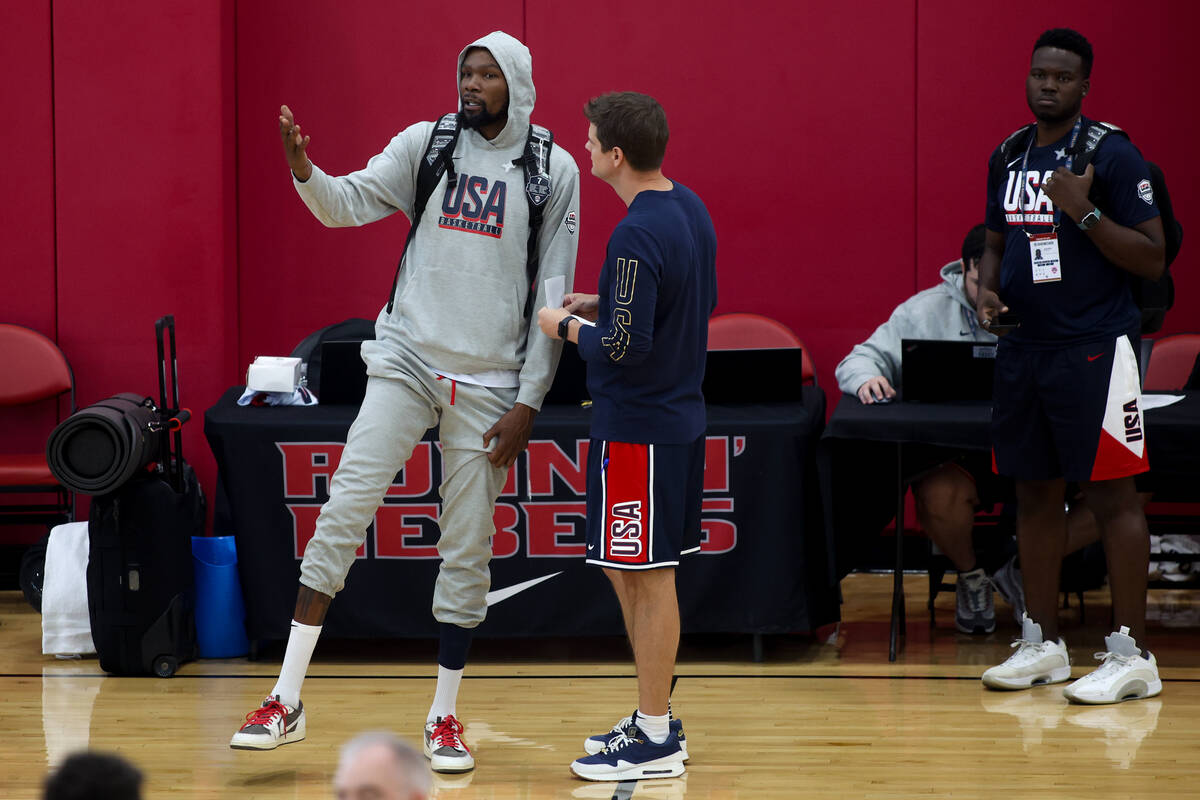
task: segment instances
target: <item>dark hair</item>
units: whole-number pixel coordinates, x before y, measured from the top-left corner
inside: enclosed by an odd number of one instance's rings
[[[86,751],[70,755],[59,767],[45,779],[43,800],[141,800],[142,772],[118,755]]]
[[[971,260],[978,261],[982,256],[984,248],[986,229],[985,224],[978,224],[970,229],[963,240],[961,254],[963,262],[964,270],[967,268],[967,262]]]
[[[1077,31],[1067,28],[1055,28],[1047,30],[1039,37],[1034,46],[1033,51],[1046,47],[1059,49],[1079,55],[1082,61],[1083,78],[1089,78],[1093,63],[1093,49],[1087,39]]]
[[[661,106],[653,97],[638,92],[612,92],[593,98],[585,105],[584,113],[589,122],[596,126],[597,137],[604,152],[620,147],[631,168],[641,172],[651,171],[660,167],[664,159],[669,133],[665,112]]]

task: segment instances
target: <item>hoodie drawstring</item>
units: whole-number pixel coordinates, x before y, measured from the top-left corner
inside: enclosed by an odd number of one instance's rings
[[[451,381],[450,404],[451,406],[455,405],[456,389],[456,380],[452,379],[447,379]],[[444,375],[437,374],[436,377],[438,381],[446,379]]]

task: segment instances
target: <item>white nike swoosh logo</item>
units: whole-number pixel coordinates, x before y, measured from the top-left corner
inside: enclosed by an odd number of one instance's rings
[[[562,573],[560,571],[542,576],[500,589],[487,592],[485,599],[486,605],[490,607],[521,592]]]
[[[1023,157],[1017,157],[1006,165],[1006,168],[1010,168],[1022,160]]]

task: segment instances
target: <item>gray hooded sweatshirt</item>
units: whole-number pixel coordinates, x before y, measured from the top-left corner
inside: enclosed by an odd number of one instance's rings
[[[535,311],[546,303],[544,280],[563,275],[565,291],[572,290],[578,237],[579,171],[572,157],[555,143],[548,163],[554,193],[545,211],[538,244],[540,262],[533,316],[523,317],[529,287],[526,271],[529,215],[523,168],[512,163],[523,155],[535,99],[530,52],[521,42],[503,32],[493,32],[469,45],[459,55],[454,87],[467,51],[473,46],[489,49],[504,74],[509,90],[508,122],[499,135],[489,142],[477,130],[462,128],[453,157],[459,189],[447,195],[445,175],[434,190],[404,259],[390,315],[385,304],[376,321],[376,340],[363,343],[362,353],[371,376],[395,377],[402,368],[398,353],[408,351],[435,371],[465,376],[494,371],[519,371],[518,402],[538,409],[552,380],[562,344],[539,333]],[[309,180],[293,182],[302,200],[322,223],[331,227],[364,225],[400,211],[412,220],[418,169],[435,122],[416,123],[396,135],[362,170],[338,178],[327,175],[314,164]]]
[[[887,321],[878,327],[868,340],[855,346],[836,368],[835,374],[840,391],[853,395],[870,378],[883,376],[898,390],[901,385],[901,339],[970,340],[981,342],[995,342],[997,337],[979,327],[975,319],[975,312],[963,290],[963,262],[958,260],[941,267],[942,282],[913,296],[897,307]]]

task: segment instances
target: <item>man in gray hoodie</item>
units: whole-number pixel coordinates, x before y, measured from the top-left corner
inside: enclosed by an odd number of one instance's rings
[[[332,597],[343,588],[344,580],[387,489],[427,429],[440,425],[443,471],[439,550],[442,561],[433,598],[433,614],[440,624],[438,683],[424,729],[424,750],[436,772],[466,772],[475,766],[456,715],[456,699],[472,631],[485,618],[494,505],[513,463],[528,442],[535,415],[552,380],[562,345],[539,334],[535,318],[524,310],[546,305],[545,279],[561,276],[568,291],[572,285],[577,244],[578,168],[570,154],[554,145],[548,159],[550,190],[538,239],[534,303],[527,303],[531,283],[526,271],[530,217],[522,165],[535,97],[530,50],[510,35],[495,31],[466,47],[458,56],[459,136],[453,155],[455,187],[442,175],[404,255],[392,297],[376,319],[376,338],[361,347],[370,380],[304,558],[294,618],[278,683],[230,741],[235,749],[271,749],[306,737],[300,688]],[[363,225],[400,211],[413,220],[419,167],[437,122],[418,122],[399,133],[363,169],[342,177],[329,177],[306,157],[308,143],[288,106],[282,106],[278,125],[296,191],[315,216],[328,227]]]
[[[867,404],[893,401],[901,384],[901,339],[941,339],[995,342],[996,337],[979,326],[974,310],[978,286],[978,263],[983,251],[984,227],[981,223],[969,231],[962,245],[962,258],[944,265],[940,272],[942,282],[915,295],[898,306],[887,321],[878,327],[868,340],[854,347],[838,366],[835,373],[840,389]],[[920,523],[935,544],[954,564],[958,572],[956,627],[965,633],[980,632],[989,633],[996,627],[992,586],[985,571],[978,566],[971,538],[975,512],[981,500],[977,480],[991,475],[986,457],[938,463],[912,487]]]

